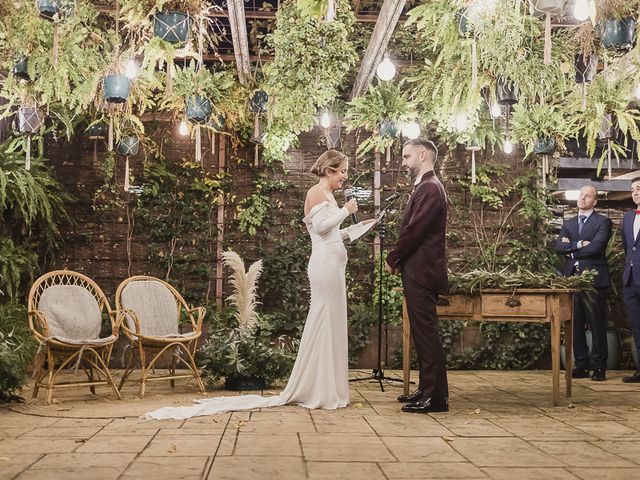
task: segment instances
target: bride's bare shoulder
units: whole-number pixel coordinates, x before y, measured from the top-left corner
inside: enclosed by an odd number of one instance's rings
[[[305,215],[308,215],[312,208],[327,200],[326,191],[318,185],[313,185],[307,192],[304,209]]]

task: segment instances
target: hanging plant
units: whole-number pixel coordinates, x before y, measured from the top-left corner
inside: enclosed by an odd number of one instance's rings
[[[338,0],[337,17],[331,22],[320,22],[315,18],[302,14],[293,0],[286,0],[281,3],[277,13],[276,30],[265,39],[275,52],[274,60],[264,67],[265,80],[262,86],[269,98],[269,114],[270,122],[276,121],[288,126],[295,134],[313,128],[317,111],[332,102],[339,94],[339,90],[351,67],[355,65],[357,57],[354,47],[349,38],[352,32],[355,19],[346,0]]]
[[[103,92],[105,101],[111,103],[125,103],[130,93],[131,85],[131,81],[127,76],[119,74],[115,74],[104,77],[103,82]]]
[[[154,36],[159,38],[172,44],[184,44],[187,40],[189,36],[192,21],[188,14],[178,11],[162,11],[153,15],[153,28]]]
[[[545,103],[547,104],[516,105],[513,110],[513,114],[511,118],[511,132],[516,140],[525,147],[525,159],[532,153],[543,154],[552,154],[557,147],[560,151],[565,151],[565,144],[566,140],[575,136],[577,131],[575,112],[562,103]]]
[[[599,0],[596,5],[597,17],[597,22],[599,26],[599,31],[602,44],[606,49],[620,51],[627,51],[631,49],[635,43],[636,35],[637,18],[640,7],[640,0]]]

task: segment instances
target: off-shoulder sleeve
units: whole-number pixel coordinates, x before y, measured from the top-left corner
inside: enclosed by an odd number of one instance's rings
[[[349,213],[345,206],[336,211],[326,207],[330,206],[328,201],[325,201],[313,207],[309,213],[304,219],[305,222],[311,224],[315,232],[321,235],[325,234],[342,223],[347,217]]]

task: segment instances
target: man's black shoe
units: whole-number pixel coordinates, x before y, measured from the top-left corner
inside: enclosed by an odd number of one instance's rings
[[[640,371],[636,371],[633,375],[623,377],[622,380],[625,383],[640,383]]]
[[[594,369],[591,379],[594,381],[605,381],[606,379],[606,371],[603,369]]]
[[[423,390],[419,389],[418,389],[413,392],[406,395],[399,395],[397,398],[398,401],[402,403],[412,403],[417,401],[421,399],[423,395]]]
[[[580,378],[589,378],[590,376],[589,371],[583,368],[574,368],[571,375],[573,379]]]
[[[429,397],[428,398],[420,400],[416,402],[407,404],[402,407],[402,411],[409,413],[424,413],[445,412],[449,412],[448,402],[448,398],[441,399],[437,399]]]

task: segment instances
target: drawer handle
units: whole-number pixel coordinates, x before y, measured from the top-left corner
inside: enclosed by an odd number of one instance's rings
[[[519,299],[515,297],[510,297],[505,303],[505,305],[511,308],[513,308],[521,306],[521,303]]]

